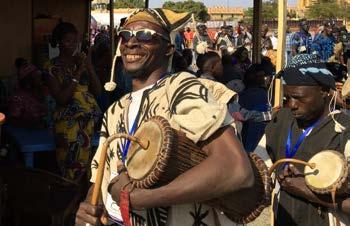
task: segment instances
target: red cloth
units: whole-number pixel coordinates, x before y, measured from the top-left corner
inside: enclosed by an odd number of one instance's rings
[[[120,193],[120,209],[124,225],[127,226],[131,226],[130,219],[130,214],[129,216],[130,211],[129,192],[122,190]]]
[[[190,32],[185,31],[184,34],[186,40],[188,41],[192,41],[194,37],[194,32],[190,31]]]

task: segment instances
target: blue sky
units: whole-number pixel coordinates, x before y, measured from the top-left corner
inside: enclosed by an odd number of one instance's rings
[[[248,7],[252,6],[253,2],[253,0],[202,0],[207,7],[216,6],[227,6],[227,5],[231,7]],[[150,7],[161,7],[162,5],[166,0],[149,0],[150,4]],[[296,5],[297,0],[288,0],[288,5]]]

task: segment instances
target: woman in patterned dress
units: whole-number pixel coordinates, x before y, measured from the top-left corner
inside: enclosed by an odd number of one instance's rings
[[[62,176],[72,180],[78,180],[86,173],[92,156],[91,147],[91,140],[93,136],[96,123],[101,113],[95,99],[101,92],[101,85],[99,80],[94,71],[91,61],[90,54],[80,53],[76,53],[78,41],[78,32],[74,25],[70,23],[60,23],[54,29],[52,35],[52,42],[53,46],[58,45],[60,52],[59,56],[51,60],[47,66],[50,75],[48,81],[50,92],[57,102],[57,106],[54,115],[55,129],[54,127],[56,146],[56,156]]]

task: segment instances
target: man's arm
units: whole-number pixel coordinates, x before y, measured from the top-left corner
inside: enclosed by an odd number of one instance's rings
[[[136,189],[130,193],[130,198],[131,206],[135,209],[139,209],[163,206],[169,206],[179,204],[197,202],[208,200],[244,188],[252,186],[254,182],[252,169],[247,155],[244,151],[240,143],[236,137],[232,127],[225,127],[210,137],[208,142],[204,144],[203,149],[208,155],[207,159],[178,177],[173,181],[167,185],[154,189]],[[118,202],[121,185],[112,186],[111,192],[114,200]]]

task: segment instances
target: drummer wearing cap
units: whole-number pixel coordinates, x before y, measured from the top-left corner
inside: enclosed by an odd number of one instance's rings
[[[119,32],[121,43],[120,50],[125,70],[133,77],[133,92],[126,95],[112,105],[105,114],[103,122],[99,148],[92,162],[92,172],[91,183],[95,182],[102,145],[107,138],[115,133],[127,133],[131,134],[150,117],[157,115],[166,118],[174,129],[180,130],[185,133],[187,137],[196,143],[202,143],[208,158],[186,172],[167,185],[153,189],[136,189],[130,190],[129,178],[121,161],[127,150],[124,139],[114,140],[109,147],[101,190],[102,191],[101,206],[93,206],[89,204],[91,188],[85,202],[81,203],[76,219],[76,225],[95,225],[108,220],[110,224],[119,225],[127,224],[122,219],[120,210],[118,206],[121,188],[129,191],[130,218],[134,225],[236,225],[224,215],[212,208],[198,203],[227,193],[252,186],[254,180],[250,163],[234,133],[233,129],[229,126],[232,122],[232,118],[228,113],[225,101],[221,100],[216,100],[204,85],[192,75],[184,72],[175,74],[167,73],[167,67],[174,51],[172,32],[188,21],[191,17],[186,13],[178,14],[169,10],[159,9],[143,9],[132,14]],[[101,214],[105,208],[108,214]]]
[[[350,135],[350,118],[342,112],[331,109],[335,96],[331,96],[337,92],[329,92],[336,89],[334,79],[330,71],[318,60],[317,56],[305,54],[301,54],[293,58],[290,63],[282,73],[282,78],[284,82],[285,103],[288,108],[281,109],[266,128],[266,148],[273,162],[285,158],[294,158],[307,161],[314,155],[324,150],[335,150],[347,156],[346,151],[350,146],[346,148]],[[334,211],[334,207],[330,200],[330,196],[325,196],[321,197],[312,192],[306,185],[305,180],[302,174],[303,170],[302,166],[289,164],[281,167],[277,174],[277,178],[281,186],[279,197],[279,202],[277,206],[276,225],[320,226],[327,225],[332,225],[335,221],[334,216],[328,212]],[[350,222],[346,214],[350,214],[350,199],[338,199],[338,205],[337,216],[347,226]]]

